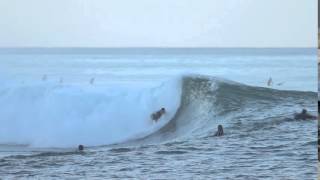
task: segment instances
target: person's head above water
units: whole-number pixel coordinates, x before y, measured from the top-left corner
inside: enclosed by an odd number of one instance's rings
[[[305,110],[304,108],[302,111],[302,114],[306,114],[307,112],[306,108]]]
[[[163,112],[165,112],[165,108],[161,108],[161,112],[165,113]]]
[[[83,151],[84,150],[84,146],[83,145],[79,145],[78,148],[79,151]]]

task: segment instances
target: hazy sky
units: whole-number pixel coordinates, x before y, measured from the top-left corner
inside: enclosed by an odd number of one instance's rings
[[[134,47],[265,47],[317,47],[317,0],[0,0],[0,47]]]

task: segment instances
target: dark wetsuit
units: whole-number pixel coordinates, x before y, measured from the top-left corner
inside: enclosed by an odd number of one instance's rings
[[[157,112],[152,114],[152,118],[153,120],[157,120],[161,117],[162,113],[159,111]]]
[[[218,127],[218,131],[216,132],[214,136],[223,136],[224,135],[223,128],[220,124]]]

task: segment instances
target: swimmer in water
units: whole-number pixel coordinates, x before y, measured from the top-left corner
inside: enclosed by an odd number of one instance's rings
[[[313,120],[317,119],[317,117],[312,115],[308,113],[306,109],[303,109],[301,113],[299,113],[295,114],[294,119],[297,120]]]
[[[224,134],[222,125],[218,125],[218,130],[215,134],[214,136],[223,136]]]
[[[151,119],[156,122],[160,119],[162,115],[166,113],[166,112],[165,108],[161,108],[160,110],[156,112],[151,115]]]
[[[78,148],[78,149],[80,152],[84,150],[84,146],[83,145],[79,145]]]

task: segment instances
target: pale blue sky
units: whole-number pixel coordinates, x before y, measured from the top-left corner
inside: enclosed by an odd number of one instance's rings
[[[317,47],[317,0],[133,0],[15,0],[0,0],[0,47]]]

